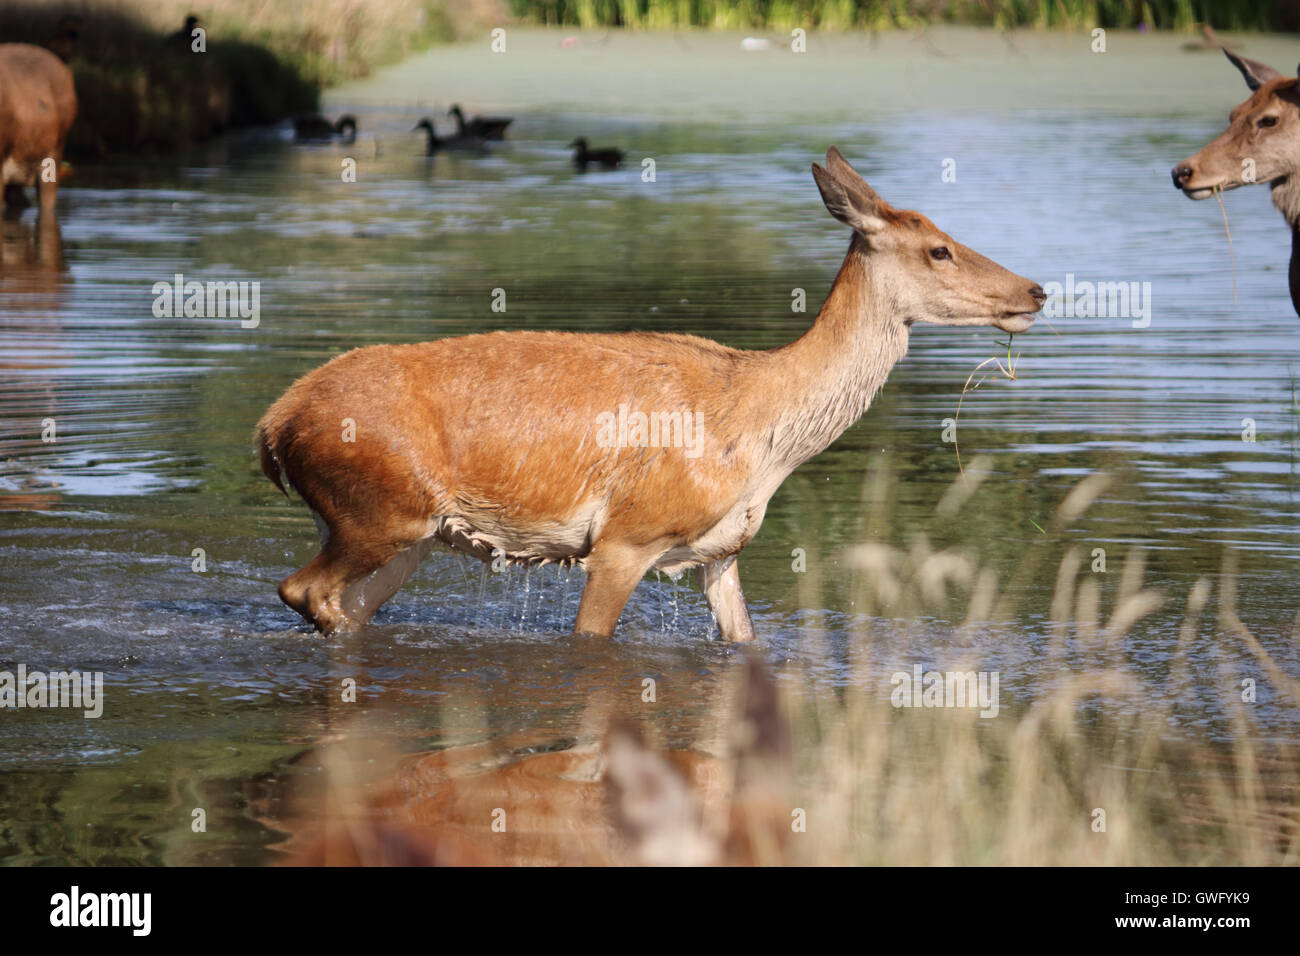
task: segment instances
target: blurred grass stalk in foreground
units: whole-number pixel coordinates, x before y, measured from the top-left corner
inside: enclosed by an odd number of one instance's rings
[[[1242,678],[1253,677],[1281,708],[1300,706],[1300,680],[1284,672],[1237,615],[1235,558],[1229,553],[1217,578],[1201,577],[1185,596],[1166,595],[1146,586],[1143,552],[1128,551],[1108,616],[1102,614],[1102,592],[1080,546],[1061,539],[1109,483],[1098,473],[1083,479],[1058,507],[1049,534],[1032,542],[1002,588],[996,574],[963,549],[932,549],[922,532],[906,551],[872,543],[850,549],[860,621],[846,647],[854,678],[840,695],[798,695],[791,702],[800,778],[820,799],[821,817],[792,848],[803,863],[935,865],[1294,865],[1300,861],[1300,767],[1296,747],[1263,732],[1243,694]],[[974,627],[1002,629],[1006,640],[1028,640],[1024,623],[1010,624],[1017,585],[1052,568],[1052,548],[1061,549],[1046,636],[1039,648],[1043,676],[1027,701],[1024,680],[1003,681],[999,716],[982,720],[978,707],[895,708],[883,678],[900,667],[897,630],[885,641],[887,626],[950,604],[953,594],[966,597],[966,620],[951,627],[951,651],[960,654],[964,634]],[[1167,673],[1158,681],[1139,673],[1132,659],[1133,630],[1165,603],[1182,605],[1182,617]],[[987,461],[976,460],[945,494],[936,509],[936,526],[957,521],[988,471]],[[978,671],[982,665],[972,657],[927,666],[925,670]],[[1196,636],[1209,630],[1216,653],[1212,661],[1192,654]],[[819,582],[809,573],[800,604],[819,608]],[[1231,744],[1188,736],[1218,721]],[[883,509],[887,482],[876,476],[867,493]],[[827,640],[814,627],[804,634],[810,643]],[[1103,810],[1106,830],[1095,829]]]

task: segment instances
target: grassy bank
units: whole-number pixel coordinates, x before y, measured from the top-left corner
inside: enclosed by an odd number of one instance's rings
[[[174,149],[232,127],[261,124],[315,109],[321,89],[359,78],[439,42],[481,36],[486,26],[502,24],[577,27],[764,29],[787,30],[797,26],[826,31],[909,29],[944,23],[1076,30],[1100,26],[1189,30],[1203,21],[1223,29],[1300,29],[1300,0],[727,0],[329,0],[276,3],[251,0],[19,0],[0,9],[0,42],[56,43],[72,17],[77,40],[67,48],[82,108],[69,142],[70,156],[93,156],[139,149]],[[192,13],[206,32],[206,51],[196,54],[178,32]]]
[[[1300,4],[1290,0],[511,0],[510,7],[515,16],[540,24],[597,27],[655,28],[697,26],[730,29],[765,28],[785,30],[800,27],[826,30],[912,28],[941,23],[1003,27],[1073,28],[1104,27],[1192,30],[1199,22],[1234,30],[1292,30],[1300,27]]]
[[[366,74],[376,66],[397,61],[414,50],[454,38],[497,8],[492,0],[458,5],[450,0],[393,0],[364,5],[347,0],[322,0],[318,3],[267,4],[253,0],[218,0],[193,5],[186,0],[91,0],[77,4],[52,0],[27,0],[0,8],[0,41],[48,45],[63,33],[81,107],[69,141],[69,154],[87,156],[145,148],[170,149],[211,136],[225,128],[269,123],[316,107],[321,88]],[[179,33],[189,14],[197,15],[205,32],[205,51],[196,53]],[[75,41],[68,44],[68,25],[75,29]]]

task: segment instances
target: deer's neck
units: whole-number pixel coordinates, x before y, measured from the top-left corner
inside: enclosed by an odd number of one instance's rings
[[[1272,202],[1294,229],[1300,225],[1300,175],[1290,175],[1270,183]]]
[[[790,470],[823,450],[863,414],[895,365],[907,353],[908,329],[897,317],[887,277],[879,274],[860,239],[856,235],[828,296],[811,328],[798,340],[771,353],[776,373],[768,399],[774,409],[769,442],[779,462]]]
[[[1300,316],[1300,224],[1293,223],[1291,227],[1292,231],[1292,249],[1289,267],[1289,283],[1290,295],[1294,310]]]
[[[1271,184],[1271,197],[1275,206],[1285,217],[1292,231],[1292,249],[1289,270],[1289,283],[1291,299],[1296,312],[1300,315],[1300,175],[1292,175]]]

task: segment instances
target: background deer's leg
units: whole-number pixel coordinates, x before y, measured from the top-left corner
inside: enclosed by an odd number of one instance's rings
[[[738,574],[737,556],[731,556],[699,566],[696,570],[698,582],[718,623],[722,639],[729,642],[748,642],[754,639],[753,624],[745,601]]]
[[[40,208],[43,213],[48,214],[55,208],[58,186],[57,181],[47,181],[38,173],[37,189]]]
[[[26,198],[23,185],[19,183],[5,183],[3,190],[3,198],[6,216],[14,217],[29,204]]]
[[[58,177],[62,176],[64,172],[62,160],[62,148],[57,148],[46,158],[38,169],[36,181],[40,207],[43,213],[52,213],[56,202],[58,187]],[[52,170],[47,170],[44,166],[45,161],[53,164]],[[47,179],[52,174],[53,179]]]

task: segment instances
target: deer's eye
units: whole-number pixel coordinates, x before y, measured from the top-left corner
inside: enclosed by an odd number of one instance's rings
[[[951,259],[951,255],[949,249],[945,246],[940,246],[930,250],[930,256],[935,260],[946,260]]]
[[[1278,119],[1276,116],[1263,116],[1257,122],[1257,126],[1261,128],[1268,128],[1276,126]]]

